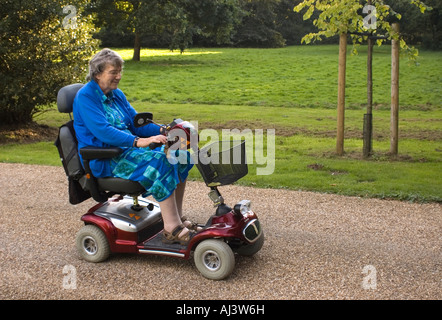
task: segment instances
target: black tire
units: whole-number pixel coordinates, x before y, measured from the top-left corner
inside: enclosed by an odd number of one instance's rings
[[[220,240],[208,239],[210,240],[205,240],[198,244],[194,253],[194,259],[196,267],[204,277],[213,280],[221,280],[227,278],[233,271],[235,264],[235,258],[232,249],[224,242]]]
[[[93,225],[86,225],[77,233],[76,242],[77,249],[81,257],[87,261],[97,263],[104,261],[109,257],[110,253],[110,248],[109,244],[105,235],[101,229]]]
[[[240,247],[236,250],[236,253],[243,256],[252,256],[258,252],[259,251],[260,251],[264,243],[264,232],[262,231],[260,236],[254,243],[250,244]]]

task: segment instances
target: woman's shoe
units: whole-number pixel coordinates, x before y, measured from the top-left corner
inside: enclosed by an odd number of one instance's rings
[[[184,224],[187,229],[197,232],[199,232],[203,230],[203,228],[196,223],[188,219],[188,218],[184,216],[180,218],[183,224]],[[188,222],[188,223],[186,226],[185,223]]]
[[[177,243],[183,246],[187,246],[188,244],[195,234],[195,232],[187,228],[188,232],[183,235],[181,235],[182,231],[186,228],[183,224],[178,226],[171,232],[167,232],[166,230],[163,230],[163,235],[162,239],[163,243],[168,244],[175,244]]]

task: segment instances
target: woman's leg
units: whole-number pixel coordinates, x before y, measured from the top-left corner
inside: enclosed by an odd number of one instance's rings
[[[176,195],[174,191],[171,196],[159,203],[164,224],[164,231],[171,233],[174,229],[182,224],[181,218],[178,212],[176,200]],[[178,236],[182,236],[189,232],[188,228],[184,228]]]
[[[176,204],[175,199],[175,195],[173,192],[173,194],[163,201],[159,203],[160,205],[162,215],[164,224],[164,228],[168,231],[171,231],[180,224],[181,220],[177,212]]]
[[[185,180],[185,181],[178,184],[176,189],[175,192],[175,197],[177,209],[179,216],[182,217],[183,213],[182,209],[185,190],[187,180]]]
[[[177,208],[178,213],[181,220],[186,227],[192,230],[199,232],[203,230],[203,228],[199,227],[191,221],[186,218],[185,216],[185,220],[182,219],[183,215],[183,209],[182,211],[185,189],[187,180],[185,180],[185,181],[178,184],[176,189],[175,192],[175,196]]]

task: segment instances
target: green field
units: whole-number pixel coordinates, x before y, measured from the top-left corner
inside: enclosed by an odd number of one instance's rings
[[[292,107],[324,107],[335,108],[337,97],[338,47],[331,45],[322,46],[296,46],[279,49],[192,49],[182,54],[165,50],[142,50],[143,57],[141,63],[128,61],[124,69],[131,74],[122,78],[121,87],[132,102],[138,101],[154,103],[238,105]],[[403,58],[400,73],[400,100],[402,106],[441,106],[442,96],[442,54],[438,52],[421,52],[419,66],[409,65],[407,60]],[[357,108],[366,102],[366,48],[362,46],[357,56],[349,55],[347,65],[347,107]],[[374,93],[374,104],[390,108],[390,46],[374,47],[373,71]],[[133,50],[121,50],[123,57],[129,60]]]
[[[253,186],[315,191],[366,197],[390,198],[411,201],[442,201],[442,156],[442,53],[421,51],[418,66],[408,64],[404,57],[401,61],[400,76],[399,157],[389,157],[390,51],[389,46],[375,47],[374,58],[374,105],[373,116],[374,126],[373,157],[369,160],[362,160],[362,123],[366,99],[366,48],[361,46],[358,56],[348,56],[347,69],[345,156],[341,157],[335,155],[338,47],[333,45],[319,46],[298,46],[279,49],[233,49],[227,48],[191,49],[182,54],[165,50],[142,50],[142,62],[137,63],[130,61],[132,50],[118,50],[127,61],[120,87],[137,110],[153,112],[157,122],[168,122],[175,117],[198,122],[199,129],[237,129],[241,131],[263,129],[265,137],[268,129],[275,129],[275,169],[272,175],[257,175],[257,169],[266,165],[250,164],[249,175],[237,183]],[[57,153],[51,141],[26,145],[10,144],[0,146],[0,161],[60,165]],[[70,117],[59,114],[53,109],[35,117],[36,122],[58,127]],[[196,168],[191,174],[191,179],[200,179]]]

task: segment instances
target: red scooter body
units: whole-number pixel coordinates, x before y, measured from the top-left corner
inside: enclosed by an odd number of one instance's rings
[[[182,246],[178,244],[169,245],[163,244],[161,240],[163,225],[159,209],[154,203],[144,199],[139,200],[146,206],[142,209],[135,210],[131,209],[133,205],[131,198],[115,197],[104,203],[98,204],[90,209],[81,219],[86,225],[93,225],[101,229],[107,239],[111,253],[133,253],[165,255],[188,259],[191,253],[202,240],[209,239],[221,239],[230,244],[233,250],[245,245],[249,245],[255,242],[261,234],[259,220],[254,212],[249,211],[245,214],[235,213],[233,209],[223,215],[211,217],[206,225],[201,225],[204,229],[193,237],[188,246]],[[151,221],[146,223],[147,218]],[[149,205],[152,210],[147,209]]]
[[[227,157],[223,154],[222,158],[233,159],[230,153],[239,152],[241,156],[234,159],[242,159],[240,163],[233,162],[225,164],[210,161],[217,152],[219,146],[211,146],[199,150],[195,153],[202,161],[196,164],[207,186],[211,188],[209,196],[217,208],[215,214],[211,216],[205,225],[199,225],[204,229],[195,234],[186,246],[176,243],[163,243],[163,223],[160,208],[158,204],[142,197],[136,198],[116,196],[94,206],[81,219],[86,225],[78,232],[76,242],[79,253],[86,260],[92,262],[100,262],[106,260],[111,253],[124,253],[149,254],[170,256],[188,260],[192,252],[197,269],[207,278],[215,280],[220,280],[229,276],[233,270],[235,262],[234,253],[250,256],[259,251],[262,247],[264,240],[263,232],[256,214],[250,210],[250,201],[243,200],[236,204],[233,209],[226,205],[217,187],[223,185],[230,184],[247,174],[247,165],[245,159],[245,142],[240,143],[226,150],[220,150],[219,154],[228,152]],[[167,126],[161,126],[168,137],[166,148],[173,149],[177,142],[181,145],[179,149],[188,149],[192,147],[189,141],[195,139],[197,134],[190,123],[178,119]],[[135,122],[140,126],[152,122],[152,114],[138,114]],[[184,135],[169,134],[175,129],[183,131]]]

